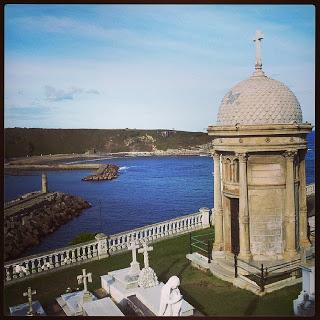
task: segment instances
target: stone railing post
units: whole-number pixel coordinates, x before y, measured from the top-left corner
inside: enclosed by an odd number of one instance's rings
[[[98,258],[99,260],[109,256],[108,249],[108,241],[107,243],[108,236],[103,233],[100,233],[96,235],[95,238],[98,242]]]
[[[200,208],[199,211],[202,215],[202,225],[204,228],[209,227],[210,227],[210,212],[209,208],[203,207],[204,208]]]
[[[214,226],[215,224],[215,220],[214,217],[215,219],[215,215],[214,212],[215,214],[215,209],[213,208],[211,209],[210,222],[211,226]]]

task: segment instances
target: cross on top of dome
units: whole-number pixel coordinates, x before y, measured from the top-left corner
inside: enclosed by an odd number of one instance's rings
[[[257,30],[255,36],[256,37],[252,40],[255,42],[256,50],[256,56],[255,71],[256,69],[255,75],[264,75],[263,71],[262,70],[261,50],[261,40],[263,39],[263,35],[261,31],[259,30]]]

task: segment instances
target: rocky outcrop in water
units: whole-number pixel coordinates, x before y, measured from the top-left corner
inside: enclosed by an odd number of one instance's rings
[[[115,165],[111,164],[105,164],[107,165],[102,165],[94,175],[90,175],[82,179],[84,181],[96,181],[107,180],[111,180],[117,177],[118,175],[119,167]]]
[[[17,258],[28,248],[40,243],[41,239],[47,235],[53,232],[61,226],[80,214],[83,209],[91,207],[89,203],[79,197],[70,195],[60,192],[49,192],[51,193],[42,194],[29,200],[18,201],[14,206],[9,209],[5,210],[4,227],[4,257],[5,261]]]

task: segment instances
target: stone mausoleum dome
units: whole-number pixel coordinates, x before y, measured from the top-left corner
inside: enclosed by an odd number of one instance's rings
[[[217,119],[217,125],[255,124],[287,124],[295,122],[302,123],[302,113],[300,105],[295,95],[287,86],[280,82],[266,76],[262,73],[254,73],[250,78],[243,81],[234,86],[224,97],[220,106]]]
[[[251,77],[239,83],[226,93],[220,106],[217,118],[217,126],[233,126],[237,124],[244,125],[267,124],[279,124],[302,123],[302,113],[300,105],[295,95],[287,86],[280,82],[266,76],[262,70],[260,50],[260,42],[257,40],[257,47],[255,71]]]

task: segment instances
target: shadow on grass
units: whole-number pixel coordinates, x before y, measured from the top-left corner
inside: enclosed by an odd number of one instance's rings
[[[253,298],[244,312],[244,315],[253,315],[260,301],[260,297],[258,296],[257,296]]]

